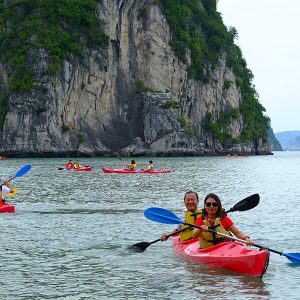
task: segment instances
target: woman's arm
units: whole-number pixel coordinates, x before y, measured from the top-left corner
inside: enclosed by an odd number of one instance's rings
[[[250,237],[245,234],[237,229],[235,225],[233,225],[230,229],[231,232],[238,238],[246,241],[248,245],[254,244],[253,243],[250,238]]]

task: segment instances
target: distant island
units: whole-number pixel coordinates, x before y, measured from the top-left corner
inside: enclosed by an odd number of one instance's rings
[[[274,133],[276,138],[280,143],[283,149],[283,150],[300,151],[300,131],[296,130],[292,131],[286,131]]]

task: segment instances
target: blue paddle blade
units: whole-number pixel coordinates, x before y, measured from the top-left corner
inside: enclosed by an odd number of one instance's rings
[[[157,208],[153,207],[154,208],[149,208],[144,211],[144,216],[148,219],[157,222],[167,224],[184,224],[184,221],[178,218],[176,215],[169,211],[161,208]]]
[[[31,165],[26,165],[20,169],[16,174],[14,177],[15,178],[23,176],[25,174],[31,169]]]
[[[288,258],[291,262],[295,263],[300,264],[300,253],[282,253],[282,255]]]
[[[140,173],[142,171],[140,169],[136,169],[136,173]]]

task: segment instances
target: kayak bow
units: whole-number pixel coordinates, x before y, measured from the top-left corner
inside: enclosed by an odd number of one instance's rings
[[[4,202],[0,203],[0,213],[13,213],[15,212],[15,208],[14,205],[5,203],[6,202],[2,203]]]
[[[203,264],[214,267],[224,269],[246,275],[257,277],[261,277],[265,272],[268,266],[269,256],[269,250],[263,250],[260,251],[246,248],[242,243],[236,242],[225,242],[206,249],[199,249],[199,242],[198,238],[182,242],[179,241],[179,235],[172,238],[172,246],[177,255],[183,257],[187,260],[197,264]]]

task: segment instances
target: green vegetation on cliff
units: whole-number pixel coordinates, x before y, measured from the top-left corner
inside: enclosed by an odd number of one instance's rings
[[[237,36],[237,30],[232,27],[228,29],[224,24],[221,15],[216,9],[216,0],[154,0],[154,4],[160,5],[172,32],[172,37],[170,44],[176,54],[182,62],[187,63],[187,56],[191,55],[191,63],[188,69],[188,76],[209,84],[212,80],[211,73],[218,65],[221,57],[226,57],[227,66],[231,68],[236,76],[236,84],[240,89],[242,97],[242,103],[239,112],[243,118],[245,125],[244,130],[239,141],[244,141],[251,140],[255,142],[260,138],[266,138],[269,125],[269,118],[264,115],[265,109],[259,102],[257,94],[252,83],[253,77],[252,71],[248,69],[246,62],[239,47],[234,44],[234,40]],[[212,115],[208,116],[210,121],[210,127],[215,137],[219,139],[223,144],[238,142],[238,140],[234,140],[226,131],[226,127],[232,119],[236,118],[236,112],[230,111],[223,111],[218,120],[213,120]],[[224,85],[224,90],[228,89],[232,83],[225,80]]]
[[[6,102],[9,95],[14,92],[26,92],[38,87],[36,83],[37,74],[35,74],[34,66],[38,57],[38,53],[44,52],[48,63],[47,69],[44,75],[52,75],[59,71],[62,60],[68,58],[71,54],[80,57],[85,46],[92,48],[98,46],[102,47],[108,45],[108,38],[101,29],[101,23],[97,15],[99,1],[93,0],[12,0],[5,4],[0,4],[0,59],[5,65],[8,76],[9,85],[5,91],[3,91],[0,100],[0,128],[3,123],[3,118],[6,112]]]

